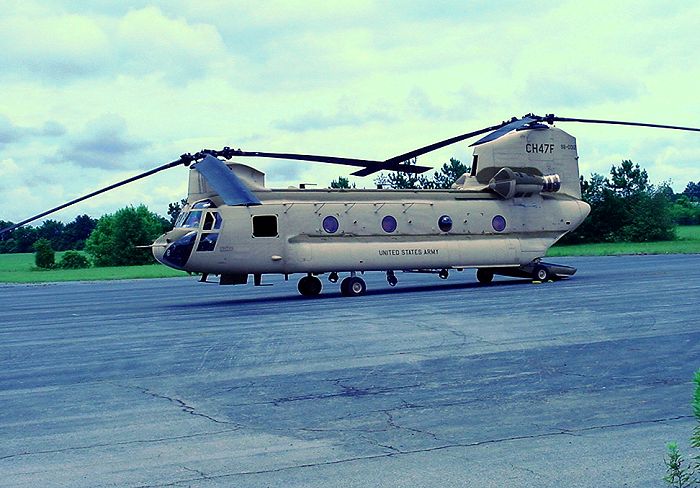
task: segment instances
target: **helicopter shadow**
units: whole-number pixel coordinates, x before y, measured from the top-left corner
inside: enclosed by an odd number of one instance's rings
[[[325,293],[312,298],[302,296],[297,294],[289,295],[256,297],[252,298],[236,298],[196,302],[192,300],[186,304],[172,304],[164,307],[168,309],[186,309],[228,307],[242,305],[273,303],[301,303],[310,301],[348,299],[338,291]],[[464,283],[437,284],[415,285],[391,288],[385,288],[369,290],[365,293],[364,297],[378,297],[386,295],[403,295],[419,293],[426,293],[444,291],[509,287],[527,284],[531,284],[532,280],[522,279],[510,279],[512,280],[495,281],[489,284],[484,284],[472,282]]]

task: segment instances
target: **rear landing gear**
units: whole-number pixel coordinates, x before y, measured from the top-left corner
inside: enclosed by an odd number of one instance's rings
[[[341,294],[344,296],[352,297],[364,295],[366,291],[366,285],[365,281],[361,278],[357,276],[351,276],[344,279],[341,283]]]
[[[395,275],[394,271],[389,270],[391,271],[387,271],[386,276],[387,281],[390,286],[393,287],[397,285],[398,281],[398,280]]]
[[[546,282],[552,278],[552,275],[550,271],[547,267],[540,264],[535,267],[532,274],[532,277],[534,281]]]
[[[322,284],[320,279],[313,275],[309,275],[300,279],[298,283],[298,290],[301,295],[307,297],[311,297],[319,295],[322,289]]]
[[[477,269],[476,276],[477,279],[480,283],[485,284],[491,283],[494,277],[494,275],[493,271],[486,269]]]

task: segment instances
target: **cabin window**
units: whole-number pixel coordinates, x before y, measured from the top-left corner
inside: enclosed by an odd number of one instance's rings
[[[494,230],[498,232],[502,232],[506,227],[506,221],[504,217],[500,215],[497,215],[493,217],[492,222],[492,226]]]
[[[209,233],[207,234],[203,234],[198,245],[197,250],[198,252],[205,251],[213,251],[215,247],[218,237],[219,233]]]
[[[328,216],[323,219],[322,224],[324,231],[331,234],[337,232],[339,228],[339,223],[337,218],[333,216]]]
[[[382,221],[381,225],[383,230],[388,233],[393,233],[397,228],[397,223],[396,219],[392,216],[390,215],[386,215],[382,220]]]
[[[446,215],[442,215],[439,219],[438,221],[438,225],[441,231],[445,232],[449,232],[452,228],[453,224],[453,222],[450,216]]]
[[[253,221],[253,237],[278,237],[277,216],[275,215],[266,215],[262,216],[253,216],[252,223]]]

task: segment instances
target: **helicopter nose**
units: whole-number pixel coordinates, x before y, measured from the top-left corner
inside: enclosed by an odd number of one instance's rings
[[[153,247],[153,255],[161,263],[174,268],[183,270],[190,256],[194,246],[197,234],[195,230],[181,237],[166,247]]]

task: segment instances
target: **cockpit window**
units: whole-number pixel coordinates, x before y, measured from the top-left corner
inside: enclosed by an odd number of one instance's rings
[[[181,227],[187,215],[187,212],[180,212],[174,224],[174,228]]]
[[[188,214],[184,222],[181,227],[188,228],[194,228],[198,227],[201,219],[202,211],[193,211]]]
[[[207,199],[207,200],[198,201],[192,205],[192,208],[195,209],[216,208],[216,206],[212,201]]]
[[[204,219],[203,230],[208,231],[214,229],[220,229],[222,220],[218,213],[219,212],[206,212]]]

